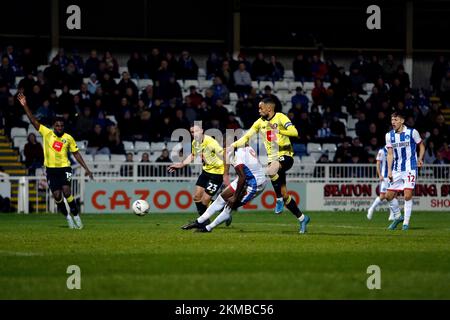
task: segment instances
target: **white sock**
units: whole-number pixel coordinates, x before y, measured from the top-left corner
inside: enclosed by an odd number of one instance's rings
[[[394,219],[398,219],[400,217],[401,213],[399,206],[398,200],[395,198],[390,201],[389,202],[389,207],[391,211],[392,211],[394,215]]]
[[[226,221],[230,218],[231,215],[230,214],[232,210],[232,209],[227,206],[223,210],[214,220],[213,222],[206,226],[206,228],[209,232],[210,231],[217,226]]]
[[[409,223],[412,211],[412,203],[413,203],[412,199],[410,200],[405,200],[404,205],[404,219],[403,223],[404,225],[408,225]]]
[[[226,203],[224,199],[223,199],[220,194],[216,199],[207,209],[204,213],[204,214],[200,216],[197,220],[200,223],[202,223],[209,219],[212,215],[221,210],[222,210]]]
[[[297,219],[301,222],[304,220],[304,214],[303,214]]]
[[[75,222],[79,225],[81,224],[81,219],[79,215],[75,216],[73,218]]]
[[[382,201],[380,198],[381,197],[377,197],[373,202],[370,207],[370,209],[374,210]]]
[[[70,222],[74,221],[72,220],[72,216],[69,214],[67,214],[66,219]]]

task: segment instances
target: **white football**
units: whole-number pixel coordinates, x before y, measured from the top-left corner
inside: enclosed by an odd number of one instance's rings
[[[149,211],[149,209],[150,207],[148,202],[144,200],[137,200],[133,203],[132,207],[135,214],[139,216],[143,216],[147,214]]]

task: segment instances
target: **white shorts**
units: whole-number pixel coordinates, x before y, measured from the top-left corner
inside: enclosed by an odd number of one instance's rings
[[[252,180],[250,181],[246,181],[246,191],[241,201],[240,202],[240,206],[244,205],[251,200],[260,194],[265,188],[267,182],[265,179],[262,183],[257,184],[256,180]],[[230,183],[230,189],[231,187],[234,192],[236,190],[237,186],[238,178],[237,178]]]
[[[416,182],[416,170],[413,170],[404,172],[393,171],[393,182],[389,182],[387,190],[390,191],[395,191],[414,190]]]
[[[380,183],[380,187],[379,190],[380,194],[382,193],[386,193],[388,188],[389,180],[388,178],[384,178],[384,180]]]

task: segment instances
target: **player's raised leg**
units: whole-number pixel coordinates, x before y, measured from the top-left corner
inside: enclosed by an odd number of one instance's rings
[[[68,225],[69,229],[75,229],[76,227],[73,220],[72,221],[72,217],[68,212],[64,202],[63,195],[61,190],[56,190],[53,192],[53,196],[55,200],[57,206],[58,212],[62,213],[66,218]]]
[[[73,215],[73,220],[75,223],[75,227],[79,229],[83,229],[83,224],[80,217],[79,210],[79,209],[73,196],[71,193],[71,189],[69,185],[64,185],[63,188],[63,194],[67,201],[70,209],[70,212],[69,217],[71,213],[72,217]]]

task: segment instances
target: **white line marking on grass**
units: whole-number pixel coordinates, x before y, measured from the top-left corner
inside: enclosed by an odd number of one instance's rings
[[[0,250],[0,255],[13,256],[43,256],[43,253],[33,252],[22,252],[12,251]]]

